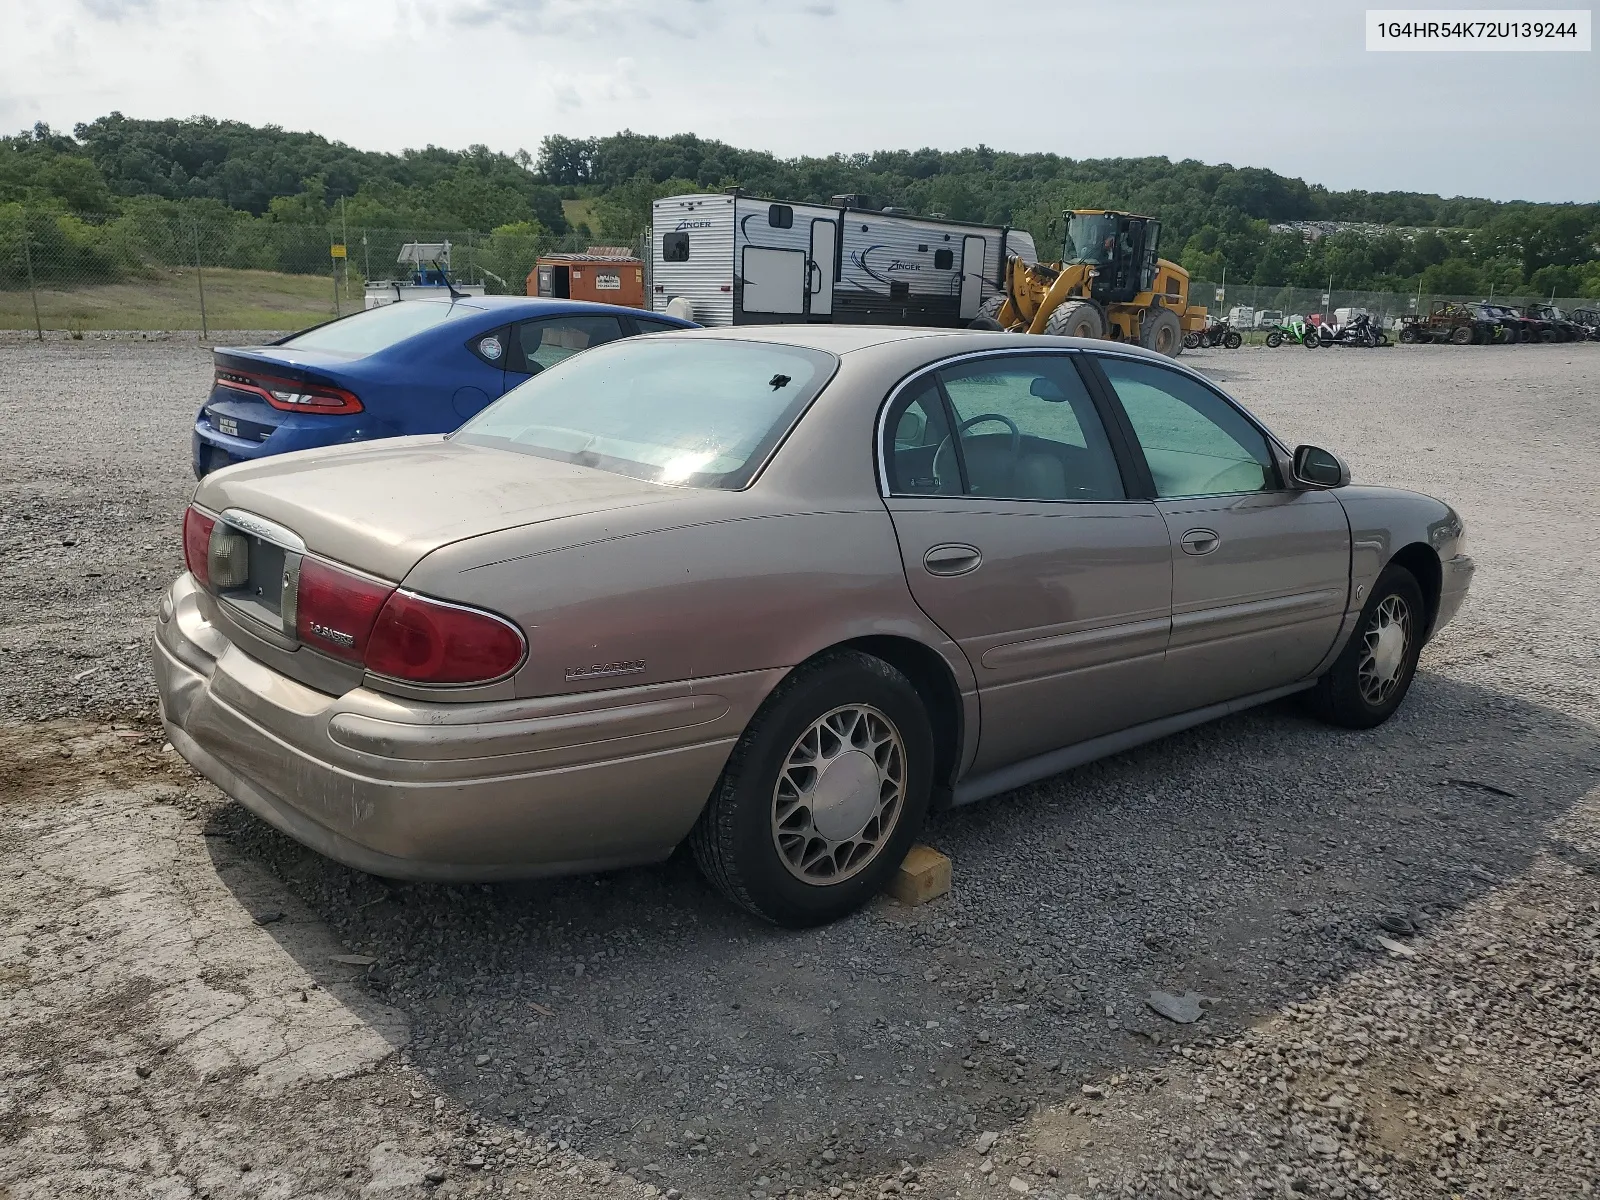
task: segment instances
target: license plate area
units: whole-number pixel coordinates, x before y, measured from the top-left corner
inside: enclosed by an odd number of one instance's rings
[[[290,531],[249,514],[229,509],[218,518],[231,533],[244,539],[247,545],[248,576],[241,586],[218,589],[217,596],[233,613],[246,618],[281,638],[294,639],[300,563],[304,548],[303,542]]]

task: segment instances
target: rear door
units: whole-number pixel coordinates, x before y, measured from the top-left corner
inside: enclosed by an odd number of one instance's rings
[[[1153,502],[1130,499],[1104,421],[1068,355],[1030,353],[973,357],[921,376],[901,388],[886,415],[881,453],[887,504],[895,524],[910,588],[919,605],[963,649],[977,677],[982,719],[974,771],[988,770],[1148,719],[1159,686],[1169,623],[1171,568],[1166,528]]]
[[[987,239],[981,236],[969,235],[962,240],[962,269],[959,314],[964,321],[977,316],[982,300]]]
[[[1087,357],[1101,369],[1148,467],[1153,493],[1169,533],[1173,594],[1172,634],[1166,660],[1164,706],[1168,712],[1184,711],[1289,684],[1310,674],[1331,647],[1345,612],[1350,576],[1350,531],[1343,507],[1330,492],[1285,488],[1265,433],[1227,398],[1190,375],[1146,360],[1098,354]]]

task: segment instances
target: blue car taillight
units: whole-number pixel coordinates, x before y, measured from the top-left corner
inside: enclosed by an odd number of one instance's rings
[[[218,368],[215,373],[215,386],[257,395],[275,409],[286,411],[309,412],[327,415],[340,415],[363,412],[362,402],[354,393],[331,385],[298,381],[263,375],[249,374],[229,369]]]

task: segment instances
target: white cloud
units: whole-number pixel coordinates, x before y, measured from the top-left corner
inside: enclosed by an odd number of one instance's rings
[[[611,69],[597,72],[576,72],[559,69],[544,60],[537,64],[536,75],[540,85],[554,101],[558,111],[570,112],[595,103],[605,104],[637,102],[649,99],[649,91],[639,82],[637,65],[634,59],[624,56],[616,59]]]

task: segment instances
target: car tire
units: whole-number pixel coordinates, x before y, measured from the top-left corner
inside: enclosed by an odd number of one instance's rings
[[[921,829],[930,799],[934,757],[931,724],[919,693],[900,671],[882,660],[857,651],[840,650],[799,666],[762,705],[735,747],[689,839],[700,872],[731,902],[766,920],[789,928],[832,922],[858,908],[885,887]],[[836,779],[825,810],[804,800],[830,778]],[[809,765],[820,757],[827,763],[819,772]]]
[[[1399,707],[1411,686],[1425,633],[1426,609],[1419,584],[1407,569],[1391,564],[1380,576],[1343,651],[1307,695],[1312,712],[1329,723],[1348,728],[1367,729],[1385,722]],[[1397,628],[1401,641],[1393,641]]]

